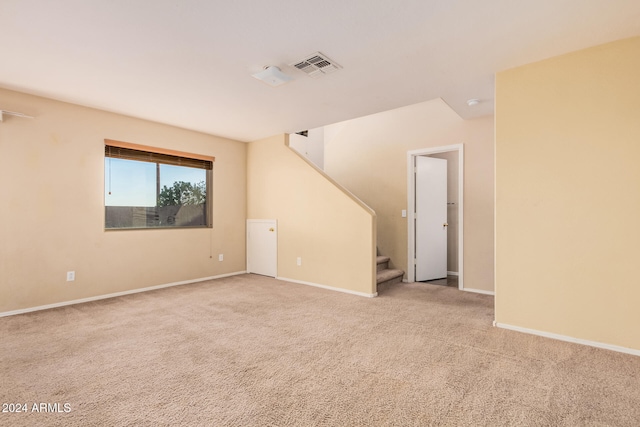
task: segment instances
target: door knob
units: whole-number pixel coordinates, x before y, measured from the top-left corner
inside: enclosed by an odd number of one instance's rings
[[[269,228],[269,231],[272,232],[274,231],[274,228]]]
[[[448,227],[448,223],[444,222],[446,223],[443,223],[443,228],[444,228]]]

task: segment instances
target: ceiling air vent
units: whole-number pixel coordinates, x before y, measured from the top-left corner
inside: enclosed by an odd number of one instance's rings
[[[305,58],[290,65],[308,74],[310,77],[317,78],[341,69],[342,67],[321,53],[317,52]]]

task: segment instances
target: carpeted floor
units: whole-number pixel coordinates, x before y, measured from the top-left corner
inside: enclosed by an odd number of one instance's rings
[[[462,292],[450,287],[421,284],[401,284],[373,300],[253,275],[244,275],[0,319],[0,402],[27,404],[27,413],[0,413],[0,425],[7,426],[381,426],[484,426],[636,426],[640,424],[640,358],[633,356],[492,328],[493,297]],[[33,412],[33,404],[48,403],[53,413]]]

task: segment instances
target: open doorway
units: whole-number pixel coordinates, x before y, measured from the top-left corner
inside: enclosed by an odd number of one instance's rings
[[[464,156],[463,143],[454,145],[437,147],[409,151],[407,156],[408,168],[408,199],[407,204],[408,210],[408,257],[407,278],[409,282],[414,282],[422,277],[435,278],[434,274],[425,276],[425,265],[425,253],[431,251],[428,255],[429,261],[434,258],[445,259],[446,267],[446,277],[430,283],[445,285],[457,282],[458,289],[464,289],[463,252],[463,201],[464,183],[463,174]],[[433,159],[440,159],[438,163],[446,162],[446,192],[441,203],[445,205],[437,208],[441,213],[443,209],[442,218],[436,216],[426,220],[422,214],[416,215],[418,202],[420,209],[425,209],[424,198],[437,197],[438,191],[432,191],[424,181],[424,175],[416,182],[417,166],[426,157]],[[436,221],[436,229],[446,230],[446,243],[442,244],[435,239],[424,234],[424,226],[415,226],[418,219],[422,220]],[[426,208],[431,209],[427,203]],[[444,269],[443,265],[440,270]]]

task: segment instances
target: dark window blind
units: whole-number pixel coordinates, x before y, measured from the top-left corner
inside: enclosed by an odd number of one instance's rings
[[[213,168],[213,162],[209,160],[198,159],[159,153],[115,146],[105,145],[105,157],[117,158],[122,159],[164,164],[197,168],[201,169],[212,170]]]

